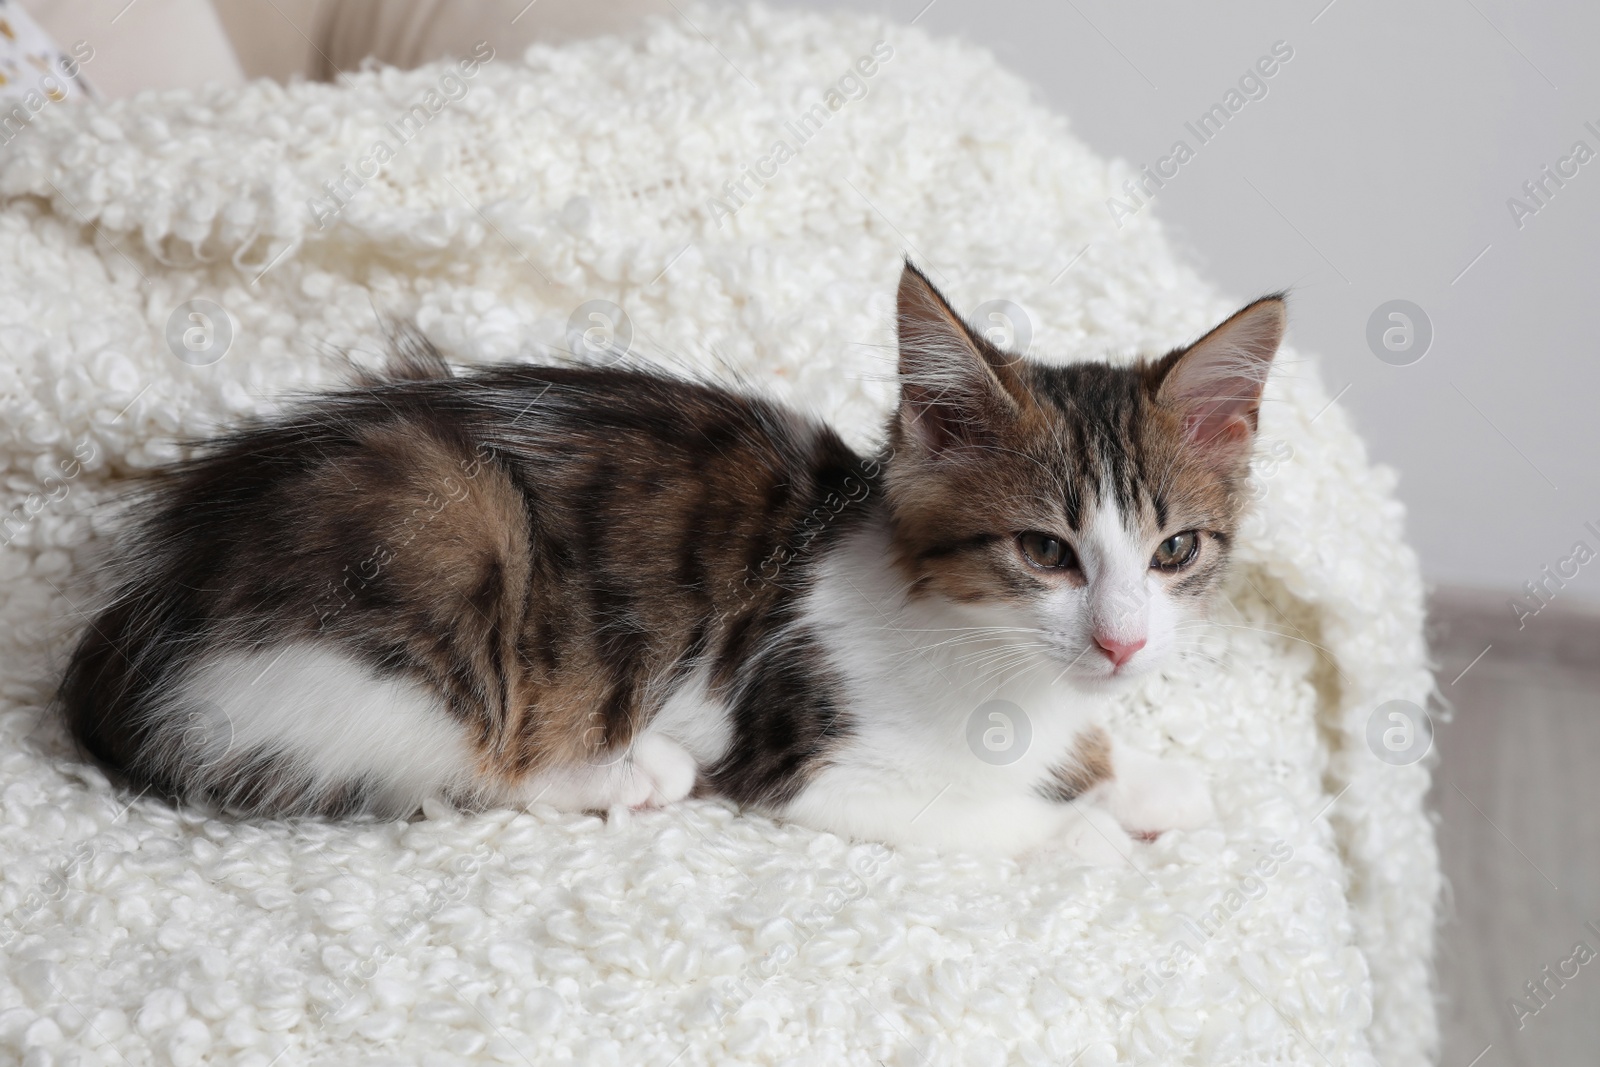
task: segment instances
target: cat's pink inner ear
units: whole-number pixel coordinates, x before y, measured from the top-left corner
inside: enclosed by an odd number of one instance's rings
[[[908,433],[928,451],[935,454],[986,440],[995,420],[1016,407],[990,363],[953,308],[920,271],[908,262],[903,270],[897,293],[898,368],[901,391],[900,417]]]
[[[1248,449],[1257,425],[1262,392],[1286,325],[1286,308],[1282,297],[1269,297],[1248,305],[1178,355],[1167,371],[1158,394],[1159,401],[1180,413],[1187,437],[1199,449],[1231,456]]]

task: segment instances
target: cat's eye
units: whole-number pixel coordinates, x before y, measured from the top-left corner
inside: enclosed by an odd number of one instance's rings
[[[1069,568],[1077,565],[1077,559],[1071,548],[1064,541],[1049,534],[1037,532],[1024,532],[1018,539],[1021,550],[1030,563],[1042,568],[1053,569]]]
[[[1166,571],[1175,571],[1183,568],[1193,561],[1199,549],[1200,537],[1196,531],[1184,531],[1168,538],[1159,544],[1151,560],[1151,567]]]

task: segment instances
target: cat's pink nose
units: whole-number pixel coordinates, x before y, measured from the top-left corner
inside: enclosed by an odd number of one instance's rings
[[[1115,668],[1119,668],[1146,644],[1146,639],[1142,637],[1129,641],[1124,641],[1110,636],[1096,634],[1095,639],[1096,643],[1110,660]]]

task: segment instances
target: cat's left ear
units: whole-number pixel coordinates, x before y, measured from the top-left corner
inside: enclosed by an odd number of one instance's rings
[[[1187,439],[1196,447],[1218,459],[1232,459],[1247,454],[1257,425],[1262,393],[1272,361],[1283,338],[1287,314],[1284,296],[1272,295],[1246,306],[1193,344],[1162,359],[1154,369],[1159,379],[1158,402],[1180,414]]]

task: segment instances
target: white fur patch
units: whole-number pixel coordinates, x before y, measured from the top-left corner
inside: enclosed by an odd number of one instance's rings
[[[260,652],[224,654],[198,668],[170,702],[181,728],[174,755],[205,767],[222,766],[230,757],[255,753],[282,753],[295,769],[294,777],[316,792],[366,781],[374,790],[374,805],[392,814],[409,814],[430,797],[469,792],[476,759],[465,728],[446,711],[441,700],[413,683],[377,677],[368,666],[328,646],[295,644]]]
[[[701,666],[688,675],[651,719],[646,729],[646,734],[658,734],[676,741],[703,767],[713,765],[724,756],[732,742],[732,726],[726,706],[709,694],[709,668]]]

